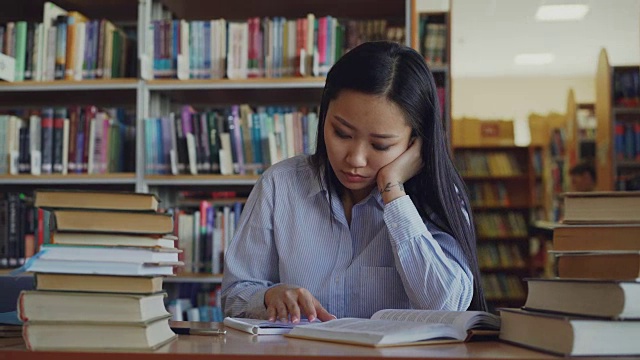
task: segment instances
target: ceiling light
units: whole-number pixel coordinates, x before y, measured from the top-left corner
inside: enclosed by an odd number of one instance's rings
[[[554,54],[548,53],[533,53],[529,54],[520,54],[515,57],[514,60],[517,65],[545,65],[553,62],[555,58]]]
[[[538,8],[535,17],[537,21],[564,21],[579,20],[585,17],[589,10],[589,6],[582,4],[565,4],[563,5],[543,5]]]

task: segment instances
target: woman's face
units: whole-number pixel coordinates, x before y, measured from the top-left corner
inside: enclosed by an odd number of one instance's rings
[[[329,104],[324,127],[324,134],[329,162],[341,184],[354,196],[355,202],[360,201],[368,195],[376,184],[376,177],[380,169],[391,162],[403,153],[408,147],[412,130],[405,119],[404,115],[397,105],[383,97],[371,95],[349,90],[340,91],[339,96]]]

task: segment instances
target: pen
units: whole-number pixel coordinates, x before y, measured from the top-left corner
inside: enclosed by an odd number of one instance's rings
[[[226,334],[226,330],[212,329],[195,329],[180,327],[171,328],[176,334],[185,335],[192,335],[213,336],[218,336]]]

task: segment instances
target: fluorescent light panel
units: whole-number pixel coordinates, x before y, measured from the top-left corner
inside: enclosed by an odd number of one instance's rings
[[[555,60],[555,55],[550,53],[532,53],[528,54],[519,54],[514,58],[514,62],[518,65],[545,65],[550,63]]]
[[[589,6],[584,4],[565,4],[563,5],[543,5],[538,8],[535,17],[537,21],[572,21],[579,20],[585,17],[589,10]]]

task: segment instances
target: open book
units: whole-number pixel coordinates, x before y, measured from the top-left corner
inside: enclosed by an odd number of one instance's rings
[[[378,347],[449,342],[462,342],[468,340],[473,335],[492,335],[497,336],[500,325],[500,317],[489,313],[478,311],[459,311],[409,310],[400,310],[388,309],[375,312],[370,319],[350,318],[344,318],[321,323],[295,327],[286,335],[292,337]]]

